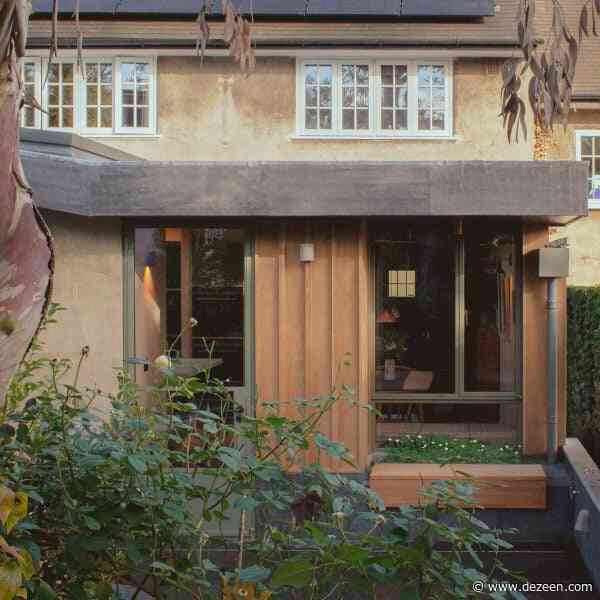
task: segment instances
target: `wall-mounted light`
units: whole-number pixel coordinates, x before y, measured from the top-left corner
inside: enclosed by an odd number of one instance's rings
[[[314,247],[314,243],[302,243],[299,247],[299,258],[300,262],[313,262],[315,257]]]
[[[156,251],[150,251],[146,256],[145,262],[145,266],[148,267],[153,267],[157,265],[158,260],[158,256]]]

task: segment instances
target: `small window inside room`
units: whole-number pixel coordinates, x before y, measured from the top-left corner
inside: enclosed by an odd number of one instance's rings
[[[589,195],[589,207],[593,209],[600,209],[600,130],[583,130],[576,132],[576,158],[587,163],[588,167]]]
[[[373,238],[375,297],[374,400],[381,413],[377,425],[378,439],[411,433],[479,438],[483,441],[515,443],[519,437],[520,409],[520,353],[519,349],[520,303],[519,227],[510,223],[495,224],[491,221],[469,221],[457,223],[412,222],[400,221],[376,228]]]
[[[136,228],[135,233],[135,356],[153,361],[159,355],[166,354],[177,360],[188,376],[210,368],[212,374],[233,387],[242,387],[246,380],[244,357],[244,331],[245,234],[243,229],[210,227],[194,228]],[[197,322],[196,326],[190,327],[191,318]]]
[[[387,137],[449,137],[452,133],[452,63],[441,61],[428,62],[410,61],[365,61],[355,62],[339,59],[324,61],[302,61],[298,63],[297,92],[297,127],[299,136],[320,137],[376,138]]]

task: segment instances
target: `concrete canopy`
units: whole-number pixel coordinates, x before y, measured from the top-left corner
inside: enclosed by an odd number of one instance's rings
[[[586,215],[588,195],[587,168],[584,163],[571,161],[536,161],[366,162],[211,162],[93,161],[23,150],[22,155],[25,171],[35,192],[35,201],[40,208],[94,217],[200,217],[269,218],[322,217],[481,216],[518,217],[555,224],[563,224],[576,217]]]

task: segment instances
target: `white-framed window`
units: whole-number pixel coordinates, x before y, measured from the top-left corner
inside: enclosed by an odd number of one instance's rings
[[[576,159],[585,161],[588,165],[589,195],[589,208],[596,209],[600,209],[600,130],[578,130],[576,133]]]
[[[41,78],[40,61],[36,58],[28,58],[21,61],[21,79],[23,86],[25,99],[30,98],[34,98],[37,102],[41,104]],[[41,112],[37,109],[31,106],[25,105],[21,112],[21,126],[29,128],[39,128],[41,125]]]
[[[153,64],[150,60],[130,59],[117,59],[117,98],[116,102],[117,120],[117,130],[122,133],[141,132],[150,133],[154,131],[154,113],[153,108],[154,86]]]
[[[427,138],[448,137],[452,135],[452,88],[453,62],[432,60],[323,60],[298,60],[297,65],[297,135],[309,137],[361,137],[372,138],[405,137]]]
[[[90,136],[131,135],[156,134],[156,58],[96,57],[84,57],[83,65],[79,69],[74,59],[60,58],[48,64],[48,60],[28,57],[23,60],[22,76],[27,93],[29,87],[40,99],[45,112],[41,117],[39,111],[24,110],[22,116],[22,126],[68,131]]]

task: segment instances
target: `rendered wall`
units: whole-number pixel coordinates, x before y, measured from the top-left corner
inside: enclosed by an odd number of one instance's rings
[[[67,310],[58,314],[58,324],[49,327],[45,336],[46,350],[49,355],[66,358],[77,361],[83,346],[90,345],[89,357],[84,361],[81,371],[80,383],[84,386],[96,386],[106,392],[114,391],[116,386],[116,369],[123,366],[122,246],[121,225],[119,219],[89,219],[61,213],[49,212],[44,214],[54,239],[56,256],[55,274],[52,301],[62,304]]]
[[[600,284],[600,210],[590,210],[589,217],[580,219],[563,228],[559,228],[552,233],[553,238],[568,237],[571,250],[571,274],[568,280],[568,286],[591,286]],[[576,130],[600,130],[600,111],[588,109],[571,111],[568,128],[557,127],[551,136],[544,136],[542,158],[546,160],[576,160]]]
[[[472,159],[493,160],[529,160],[532,156],[532,136],[525,142],[509,145],[498,114],[500,81],[499,60],[458,60],[454,66],[454,128],[458,140],[385,140],[299,140],[290,138],[295,132],[296,115],[295,108],[296,66],[293,58],[259,58],[256,71],[246,78],[230,58],[206,58],[203,66],[196,57],[159,57],[158,62],[158,119],[159,137],[151,139],[133,139],[101,138],[104,143],[145,158],[159,160],[462,160]]]

